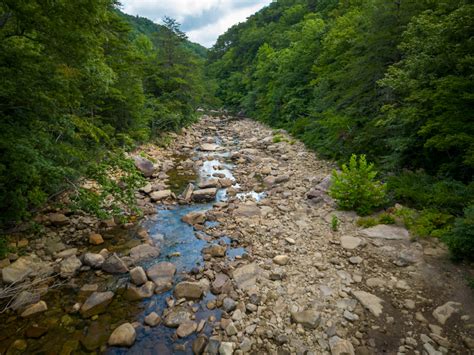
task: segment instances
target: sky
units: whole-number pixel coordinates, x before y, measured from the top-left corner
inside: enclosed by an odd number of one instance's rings
[[[162,19],[165,15],[174,18],[182,25],[181,29],[186,32],[190,40],[209,48],[214,44],[218,36],[222,34],[233,25],[244,21],[251,15],[270,3],[273,0],[121,0],[122,6],[122,10],[127,14],[145,17],[160,24]]]

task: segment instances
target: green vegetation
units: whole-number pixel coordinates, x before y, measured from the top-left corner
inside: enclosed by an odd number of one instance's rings
[[[372,163],[368,164],[365,155],[361,155],[358,159],[357,155],[352,155],[349,165],[343,164],[341,174],[334,170],[332,178],[332,184],[329,191],[330,196],[334,198],[341,209],[346,210],[354,210],[360,215],[365,215],[369,214],[375,209],[382,206],[386,201],[386,186],[380,182],[375,180],[377,174]]]
[[[217,96],[230,108],[289,132],[322,155],[345,163],[352,154],[364,154],[376,164],[388,186],[389,198],[420,211],[414,212],[418,233],[425,235],[439,234],[434,230],[448,230],[456,217],[462,217],[466,208],[474,202],[472,178],[474,174],[474,126],[472,122],[472,80],[474,75],[472,61],[473,46],[474,6],[470,0],[430,1],[396,1],[374,0],[348,1],[278,0],[228,31],[220,37],[209,55],[207,71],[218,83]],[[359,208],[359,212],[368,213],[378,202],[361,207],[341,190],[339,196],[344,208]],[[448,243],[455,254],[460,250]],[[352,197],[357,195],[346,186]]]
[[[375,217],[362,217],[357,220],[357,225],[364,228],[369,228],[380,224],[384,224],[388,225],[396,223],[396,219],[390,214],[385,212]]]
[[[143,19],[127,17],[119,12],[113,0],[50,2],[35,0],[5,0],[0,3],[0,121],[0,228],[9,226],[28,217],[31,209],[40,206],[52,196],[77,184],[78,179],[84,175],[98,179],[103,185],[99,195],[79,188],[75,199],[79,207],[102,215],[105,196],[114,195],[120,203],[130,202],[130,188],[136,186],[135,176],[130,175],[131,162],[121,159],[119,168],[125,168],[126,176],[112,183],[105,172],[116,168],[121,151],[158,136],[164,131],[178,129],[194,120],[196,107],[208,102],[204,73],[204,48],[188,42],[175,20],[166,19],[163,27]],[[143,31],[141,22],[146,22],[147,30]]]
[[[474,260],[474,205],[470,205],[466,210],[463,218],[457,218],[452,229],[444,235],[444,239],[452,252],[455,259],[459,260],[464,259]]]
[[[333,231],[338,231],[339,225],[340,223],[338,218],[336,217],[338,216],[333,215],[331,221],[331,227]]]

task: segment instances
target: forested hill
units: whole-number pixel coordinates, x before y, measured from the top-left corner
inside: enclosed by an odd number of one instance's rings
[[[166,19],[164,26],[154,25],[148,20],[121,15],[114,0],[52,2],[36,0],[26,1],[4,0],[0,5],[0,229],[30,218],[30,213],[50,198],[69,188],[77,192],[74,197],[77,207],[100,214],[107,195],[114,194],[123,201],[133,195],[133,179],[122,181],[107,180],[105,172],[118,167],[125,169],[133,165],[124,156],[124,152],[143,142],[160,137],[163,132],[177,129],[196,119],[195,109],[209,101],[204,74],[204,48],[189,42],[174,19]],[[101,180],[106,187],[99,196],[79,188],[78,179],[81,175]]]
[[[217,95],[228,107],[278,128],[284,128],[324,156],[345,162],[353,154],[366,154],[382,172],[394,200],[424,210],[415,220],[424,220],[420,235],[434,235],[439,228],[465,212],[467,224],[474,225],[474,140],[473,101],[474,5],[469,1],[457,0],[435,1],[429,0],[405,1],[369,0],[349,1],[327,0],[278,0],[221,35],[212,49],[207,70],[219,82]],[[474,254],[473,228],[463,231],[464,238],[472,239],[468,253]]]

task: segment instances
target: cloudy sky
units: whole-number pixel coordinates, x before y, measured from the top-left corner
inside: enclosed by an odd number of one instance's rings
[[[191,41],[199,43],[207,47],[211,47],[215,42],[218,36],[223,33],[230,27],[235,24],[243,21],[248,17],[270,3],[273,0],[121,0],[123,7],[123,11],[131,15],[138,15],[159,23],[164,16],[168,16],[177,19],[182,25],[182,30],[186,32]]]

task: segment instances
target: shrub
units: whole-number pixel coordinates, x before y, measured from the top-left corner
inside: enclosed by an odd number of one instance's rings
[[[387,213],[382,213],[378,218],[379,223],[382,224],[390,225],[391,224],[395,224],[395,219],[391,214]]]
[[[474,204],[465,209],[464,217],[460,218],[457,218],[452,229],[445,234],[443,238],[448,246],[455,260],[460,260],[464,259],[469,260],[474,260]]]
[[[338,220],[337,216],[333,215],[331,221],[331,227],[333,231],[337,231],[339,227],[339,218]]]
[[[376,219],[372,217],[362,217],[364,218],[359,218],[357,221],[357,225],[364,228],[369,228],[375,226],[379,224],[379,221]]]
[[[332,185],[329,191],[330,196],[334,198],[341,209],[346,210],[354,210],[360,215],[366,215],[370,213],[376,208],[382,206],[386,200],[386,186],[380,182],[375,180],[377,173],[374,169],[373,163],[367,163],[365,155],[361,155],[358,159],[356,155],[352,155],[348,167],[346,164],[342,165],[342,172],[333,171],[332,181]]]
[[[413,235],[419,237],[441,237],[446,233],[454,216],[440,212],[434,209],[425,209],[421,211],[417,211],[409,208],[403,208],[397,211],[397,215],[402,218],[403,222]]]

